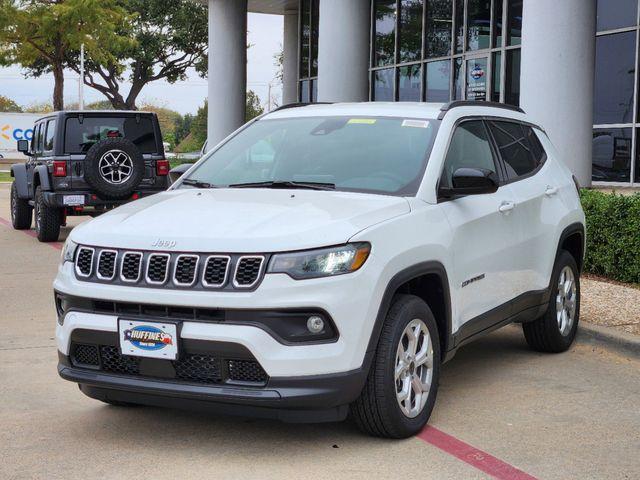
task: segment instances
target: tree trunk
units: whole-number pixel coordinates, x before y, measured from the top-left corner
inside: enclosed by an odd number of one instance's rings
[[[53,67],[54,82],[53,101],[53,107],[55,111],[59,111],[64,110],[64,73],[62,64],[54,64]]]

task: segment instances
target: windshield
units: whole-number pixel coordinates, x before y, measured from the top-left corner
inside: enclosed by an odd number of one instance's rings
[[[370,192],[397,195],[415,195],[421,181],[437,130],[438,121],[397,118],[360,118],[335,116],[260,120],[244,129],[218,149],[209,154],[189,176],[181,187],[238,187],[247,186],[267,188],[297,188],[301,186],[329,188],[345,191]]]

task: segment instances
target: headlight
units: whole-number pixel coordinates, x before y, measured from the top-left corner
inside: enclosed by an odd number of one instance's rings
[[[78,246],[76,243],[69,239],[67,239],[63,247],[61,257],[61,263],[63,264],[66,262],[73,262],[75,253]]]
[[[369,243],[355,243],[341,246],[309,251],[279,254],[274,255],[269,263],[268,273],[285,273],[297,280],[314,278],[351,273],[362,267],[369,255],[371,247]]]

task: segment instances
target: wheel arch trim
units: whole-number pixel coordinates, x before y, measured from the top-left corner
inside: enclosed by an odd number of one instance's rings
[[[14,182],[16,186],[18,198],[23,199],[29,199],[28,184],[27,179],[26,164],[15,164],[11,166],[11,175],[14,179]]]

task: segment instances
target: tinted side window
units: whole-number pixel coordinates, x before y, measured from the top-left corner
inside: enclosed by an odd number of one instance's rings
[[[56,123],[55,120],[50,120],[47,124],[45,139],[44,144],[44,151],[53,151],[53,144],[55,128]]]
[[[496,167],[493,152],[490,145],[488,133],[482,120],[464,122],[456,128],[452,138],[448,153],[445,159],[444,168],[440,184],[443,187],[452,187],[452,176],[457,169],[469,167],[485,169],[496,173]]]
[[[511,180],[524,176],[532,172],[542,163],[546,157],[544,151],[540,142],[532,128],[517,123],[497,121],[490,122],[490,127],[495,139],[502,158],[505,164],[508,179]]]
[[[38,147],[40,135],[42,124],[38,124],[34,127],[34,131],[33,136],[31,142],[31,152],[34,153],[38,151]]]

